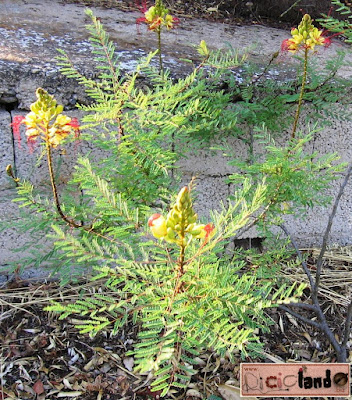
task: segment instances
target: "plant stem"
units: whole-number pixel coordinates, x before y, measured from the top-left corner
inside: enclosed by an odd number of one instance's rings
[[[157,29],[158,41],[158,46],[159,64],[159,70],[162,80],[164,77],[164,71],[162,58],[161,43],[161,31],[160,26],[158,30]]]
[[[185,247],[183,244],[181,247],[179,261],[178,260],[179,269],[179,273],[181,277],[184,273],[185,257]]]
[[[302,82],[299,98],[293,126],[293,128],[291,136],[292,139],[295,138],[296,131],[301,109],[304,93],[307,77],[308,54],[308,48],[305,48],[304,59],[304,64]]]
[[[294,2],[287,10],[280,14],[279,18],[281,18],[286,14],[293,8],[299,4],[301,0],[298,0]]]
[[[49,172],[52,189],[56,208],[61,218],[71,226],[77,228],[82,227],[82,225],[78,224],[74,221],[68,218],[62,211],[59,199],[53,170],[51,145],[48,138],[46,133],[45,138],[46,149],[47,155],[47,159]],[[46,132],[48,132],[49,128],[47,126]]]
[[[93,234],[104,239],[114,243],[121,244],[121,242],[116,241],[98,232],[90,225],[86,225],[82,222],[77,224],[74,220],[67,217],[62,210],[60,203],[56,184],[53,170],[52,157],[52,152],[50,142],[45,134],[46,139],[45,140],[48,166],[53,195],[56,208],[61,218],[71,226],[71,227],[84,229],[87,233]],[[49,130],[47,129],[46,133]]]
[[[279,226],[290,240],[290,241],[296,252],[303,268],[308,278],[311,288],[312,291],[316,290],[315,289],[315,283],[313,277],[303,256],[297,244],[290,233],[287,228],[284,224],[280,224]]]

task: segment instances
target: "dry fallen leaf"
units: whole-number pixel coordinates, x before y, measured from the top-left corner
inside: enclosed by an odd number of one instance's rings
[[[134,362],[134,358],[132,357],[128,357],[123,359],[123,363],[126,368],[128,371],[132,371],[133,370]]]
[[[203,395],[198,391],[195,389],[188,389],[186,393],[186,397],[194,397],[198,398],[203,399]]]
[[[88,363],[84,365],[83,370],[85,371],[89,371],[93,369],[98,365],[98,361],[99,357],[98,355],[94,355],[88,362]]]
[[[69,389],[72,389],[71,383],[69,382],[67,378],[63,378],[62,383],[63,381],[64,386]]]
[[[225,400],[258,400],[258,398],[256,397],[241,397],[240,394],[240,388],[237,387],[224,384],[225,385],[220,385],[218,386],[218,390],[221,395],[224,399]]]
[[[41,380],[38,380],[34,383],[33,388],[33,389],[37,395],[39,395],[43,393],[44,393],[44,388],[43,384]]]
[[[306,338],[306,340],[310,343],[308,344],[312,344],[312,340],[311,337],[308,332],[305,332],[301,335]]]
[[[300,349],[296,350],[297,357],[298,356],[306,360],[309,360],[309,362],[312,358],[312,352],[308,350],[303,349]]]
[[[77,397],[83,394],[83,392],[81,391],[74,391],[70,392],[61,392],[57,394],[57,397]]]
[[[279,319],[279,324],[281,331],[284,335],[285,331],[284,333],[284,327],[282,317],[280,314]]]
[[[297,321],[293,316],[286,312],[286,314],[285,312],[286,316],[291,323],[297,328],[299,327],[299,325]]]

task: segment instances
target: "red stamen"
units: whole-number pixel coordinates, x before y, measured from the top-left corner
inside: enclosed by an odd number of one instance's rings
[[[287,52],[289,48],[289,39],[287,39],[283,41],[281,45],[281,51],[283,52]]]
[[[20,126],[23,122],[25,118],[24,116],[20,115],[16,115],[15,117],[14,115],[13,121],[10,125],[13,129],[13,135],[16,140],[18,144],[19,148],[21,148],[21,141]]]
[[[74,130],[75,132],[75,138],[78,138],[80,135],[80,127],[79,122],[77,118],[72,118],[70,122],[67,125],[71,126]]]
[[[30,153],[32,154],[34,152],[36,143],[37,143],[36,138],[37,137],[28,137],[27,140],[27,145]]]
[[[212,223],[208,223],[210,224],[205,225],[204,229],[206,232],[205,240],[206,239],[207,239],[212,231],[216,228],[215,227]]]
[[[328,36],[324,36],[324,35],[330,31],[327,30],[323,30],[322,37],[323,35],[324,37],[324,47],[328,47],[330,46],[332,42],[332,38],[333,38],[340,35],[344,33],[344,31],[339,32],[332,34],[334,35]]]

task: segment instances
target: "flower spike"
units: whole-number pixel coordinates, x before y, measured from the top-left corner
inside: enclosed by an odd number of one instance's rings
[[[152,233],[155,238],[164,240],[171,243],[176,243],[180,245],[186,246],[189,241],[193,238],[198,239],[204,239],[205,244],[215,233],[215,228],[213,224],[209,223],[206,225],[197,223],[197,214],[194,212],[189,187],[185,186],[179,192],[175,203],[169,212],[166,218],[160,214],[154,214],[149,218],[148,223]]]
[[[179,19],[169,14],[169,10],[160,2],[154,6],[147,8],[146,3],[145,1],[142,5],[141,10],[144,14],[144,17],[141,17],[136,20],[138,26],[142,21],[148,25],[148,29],[154,31],[160,31],[163,26],[169,30],[175,27],[179,23]]]
[[[56,100],[42,88],[38,88],[36,92],[37,101],[31,105],[31,112],[26,115],[26,117],[20,116],[16,116],[12,124],[14,135],[17,139],[20,146],[20,125],[23,124],[26,126],[26,134],[29,144],[33,145],[38,138],[42,138],[46,142],[53,148],[57,147],[68,135],[72,133],[79,134],[79,124],[77,118],[71,118],[63,114],[62,115],[63,106],[57,104]]]
[[[281,51],[288,51],[292,53],[295,53],[300,50],[303,49],[314,51],[316,45],[320,45],[327,46],[331,43],[331,39],[323,36],[323,31],[317,29],[319,28],[314,27],[313,22],[309,14],[305,14],[303,17],[301,22],[297,28],[292,28],[291,33],[291,38],[287,39],[282,42]]]

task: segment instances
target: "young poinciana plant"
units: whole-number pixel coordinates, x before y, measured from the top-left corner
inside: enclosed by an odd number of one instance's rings
[[[292,295],[301,295],[304,286],[291,285],[281,282],[278,290],[274,281],[263,278],[253,270],[246,271],[244,263],[239,259],[223,259],[217,254],[223,254],[228,240],[249,223],[254,215],[261,210],[265,186],[259,185],[251,202],[246,202],[244,192],[248,192],[250,186],[247,182],[236,201],[212,216],[214,223],[202,224],[197,222],[197,216],[193,209],[189,186],[182,188],[166,217],[156,213],[149,218],[148,224],[156,241],[140,241],[143,257],[139,254],[131,254],[131,248],[127,259],[118,255],[122,244],[114,250],[110,247],[111,261],[102,257],[103,265],[96,268],[100,273],[93,279],[105,278],[108,291],[87,296],[71,304],[54,303],[45,309],[61,313],[61,319],[73,314],[81,333],[95,334],[103,329],[110,329],[113,336],[132,321],[140,325],[132,350],[125,354],[134,357],[135,372],[150,373],[152,380],[150,384],[153,395],[161,397],[184,390],[191,382],[191,378],[197,371],[198,356],[207,349],[233,361],[238,350],[245,352],[259,352],[261,347],[255,332],[260,328],[267,331],[270,320],[265,309],[290,300]],[[74,245],[75,257],[88,257],[94,249],[84,245],[79,248]],[[72,250],[74,242],[66,235],[65,242]]]
[[[306,14],[303,17],[301,22],[298,27],[291,30],[291,38],[284,40],[281,47],[281,51],[288,51],[294,54],[300,50],[304,50],[304,63],[302,81],[300,94],[291,136],[293,139],[295,136],[304,94],[305,87],[307,80],[307,69],[309,52],[314,52],[316,46],[329,46],[331,42],[331,38],[323,36],[323,31],[315,27],[312,22],[310,15]]]

